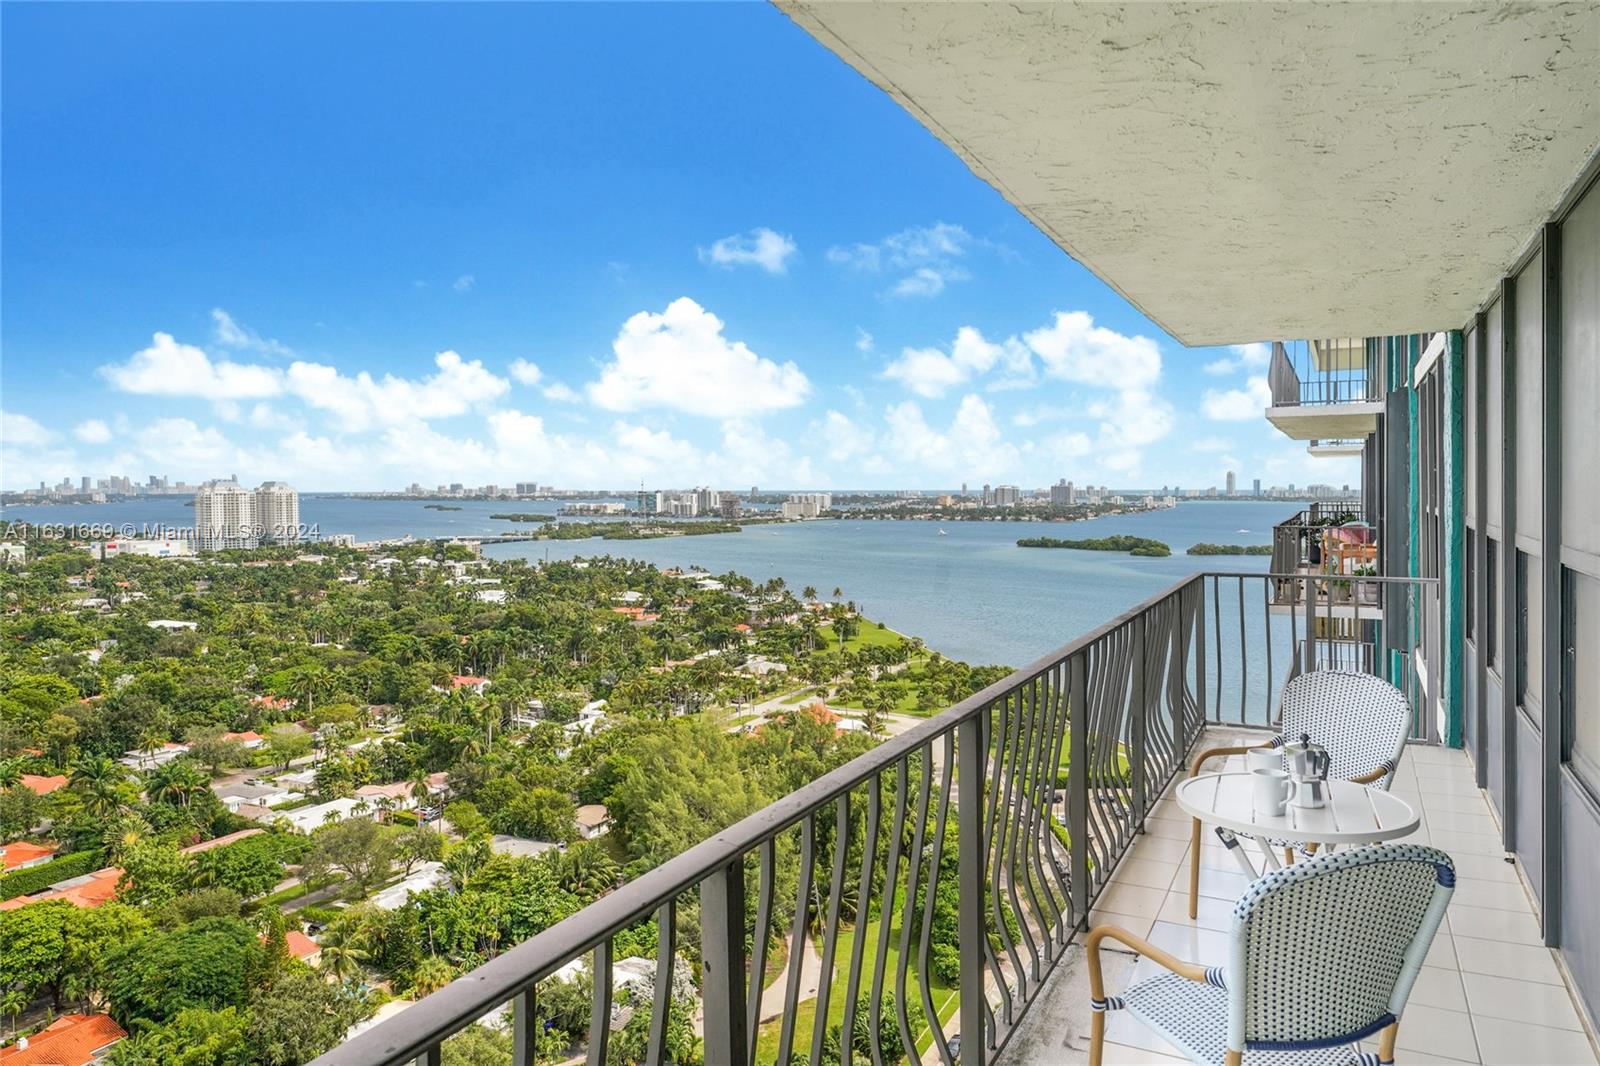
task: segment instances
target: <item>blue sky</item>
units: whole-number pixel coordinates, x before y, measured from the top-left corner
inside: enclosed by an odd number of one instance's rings
[[[308,490],[533,480],[563,486],[945,487],[967,482],[1219,485],[1227,468],[1268,483],[1355,482],[1353,464],[1314,460],[1264,423],[1264,349],[1184,349],[1044,238],[910,117],[768,5],[7,5],[4,11],[0,479],[8,489],[68,475],[281,478]]]

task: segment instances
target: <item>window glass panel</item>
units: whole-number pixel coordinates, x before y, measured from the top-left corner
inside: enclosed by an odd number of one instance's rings
[[[1572,763],[1592,789],[1600,792],[1600,656],[1594,652],[1600,645],[1600,579],[1566,570],[1568,611],[1564,627],[1564,669],[1570,729]]]
[[[1517,574],[1516,631],[1514,635],[1518,667],[1518,683],[1517,702],[1527,708],[1529,694],[1538,702],[1542,693],[1542,633],[1543,621],[1541,561],[1539,557],[1519,550],[1516,559]]]
[[[1476,640],[1476,576],[1477,572],[1476,557],[1476,546],[1477,542],[1474,530],[1469,525],[1466,529],[1465,544],[1465,620],[1466,636],[1468,640]]]
[[[1491,537],[1487,542],[1485,575],[1487,591],[1487,600],[1485,625],[1486,637],[1486,653],[1488,665],[1495,670],[1500,666],[1499,651],[1499,624],[1500,620],[1499,583],[1499,544]]]

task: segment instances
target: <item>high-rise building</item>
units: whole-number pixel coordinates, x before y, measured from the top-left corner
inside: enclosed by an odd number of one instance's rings
[[[1262,484],[1260,478],[1253,479],[1253,485],[1252,494],[1258,497],[1262,495]]]
[[[294,543],[301,539],[301,532],[298,493],[294,488],[281,481],[267,481],[255,490],[255,521],[261,541],[265,543]]]
[[[1051,506],[1059,506],[1068,507],[1076,505],[1076,490],[1073,484],[1062,478],[1057,484],[1050,487],[1049,494]]]
[[[992,505],[999,507],[1013,507],[1018,505],[1021,497],[1021,492],[1018,486],[1012,485],[1001,485],[995,487],[992,494]]]
[[[516,482],[515,490],[515,494],[519,496],[532,496],[537,494],[538,487],[536,481]]]
[[[195,523],[197,546],[205,552],[232,548],[254,548],[260,544],[256,511],[256,494],[233,481],[213,480],[202,485],[195,495]]]
[[[1225,491],[1227,496],[1232,496],[1236,494],[1237,482],[1236,473],[1230,470],[1226,473],[1225,482],[1226,487]]]

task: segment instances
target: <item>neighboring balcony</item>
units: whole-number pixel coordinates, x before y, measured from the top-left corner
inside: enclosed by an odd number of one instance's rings
[[[1206,746],[1271,722],[1283,683],[1303,670],[1333,665],[1382,673],[1411,697],[1413,743],[1402,765],[1402,781],[1426,814],[1422,837],[1462,858],[1463,876],[1479,883],[1455,902],[1436,968],[1405,1017],[1445,1057],[1499,1062],[1521,1035],[1573,1062],[1587,1045],[1556,971],[1460,754],[1431,750],[1436,704],[1424,693],[1427,640],[1400,636],[1400,625],[1362,627],[1348,640],[1273,610],[1271,589],[1283,575],[1204,573],[1189,577],[1101,627],[680,854],[322,1057],[321,1065],[437,1063],[450,1036],[479,1021],[511,1030],[517,1066],[533,1063],[559,973],[574,974],[590,1005],[586,1025],[558,1050],[554,1061],[676,1062],[688,1026],[710,1064],[1082,1062],[1087,1014],[1078,938],[1089,924],[1113,914],[1205,961],[1239,878],[1214,861],[1199,922],[1179,915],[1170,887],[1187,854],[1187,826],[1164,799],[1204,734]],[[1439,610],[1428,579],[1375,578],[1426,613]],[[619,959],[616,945],[641,943],[638,928],[654,919],[650,958]],[[1160,1050],[1119,1029],[1120,1062]],[[1436,618],[1405,631],[1439,632]]]
[[[1271,583],[1270,592],[1273,608],[1281,613],[1300,613],[1311,626],[1323,619],[1382,622],[1385,601],[1400,593],[1411,594],[1403,586],[1389,591],[1378,580],[1378,527],[1367,522],[1360,505],[1316,505],[1296,513],[1274,526],[1271,571],[1276,577]]]
[[[1327,458],[1361,457],[1365,450],[1366,441],[1359,439],[1312,439],[1306,449],[1311,456]]]
[[[1371,341],[1357,338],[1330,339],[1273,343],[1268,379],[1272,406],[1266,411],[1267,420],[1294,440],[1354,442],[1362,441],[1376,429],[1383,407],[1381,363]]]

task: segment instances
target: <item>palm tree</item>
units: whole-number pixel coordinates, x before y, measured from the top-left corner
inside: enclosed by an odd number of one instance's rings
[[[365,796],[358,796],[351,809],[351,815],[359,817],[368,813],[371,808],[369,801]]]
[[[325,929],[319,942],[320,948],[319,968],[343,983],[360,973],[363,964],[370,957],[365,938],[359,930],[353,929],[348,921],[336,921]]]
[[[835,602],[841,599],[843,595],[841,587],[835,586],[832,591],[831,597]]]
[[[415,993],[419,997],[426,996],[450,983],[455,978],[455,970],[443,957],[430,955],[422,959],[414,971],[412,982]]]
[[[8,790],[20,784],[22,773],[22,759],[10,759],[0,760],[0,790]]]
[[[69,780],[72,789],[82,797],[86,808],[94,815],[103,819],[113,816],[122,805],[121,784],[126,770],[108,756],[90,756],[80,760],[72,769]]]
[[[19,988],[10,988],[0,994],[0,1011],[10,1014],[12,1035],[16,1036],[18,1015],[29,1005],[30,997]]]
[[[802,591],[802,596],[805,601],[810,602],[814,602],[817,596],[817,591],[815,587],[807,584]]]
[[[314,664],[300,668],[290,677],[288,687],[291,695],[304,702],[307,716],[314,712],[314,701],[317,696],[326,694],[332,688],[332,677],[325,668]]]
[[[187,809],[192,797],[209,786],[209,779],[201,769],[188,759],[177,759],[160,768],[150,776],[148,790],[151,798],[174,803]]]

